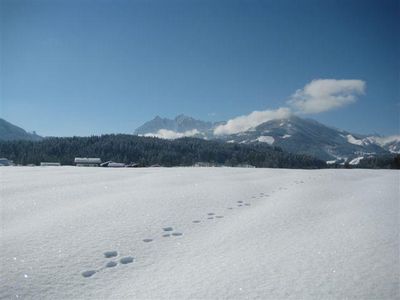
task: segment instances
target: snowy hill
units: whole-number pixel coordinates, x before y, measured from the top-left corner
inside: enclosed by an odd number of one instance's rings
[[[0,118],[0,140],[6,141],[17,140],[30,140],[35,141],[40,140],[43,138],[35,133],[31,133],[27,132],[23,129],[5,120]]]
[[[318,170],[310,171],[274,169],[184,168],[114,169],[63,167],[12,167],[1,169],[2,205],[1,263],[0,299],[293,299],[399,299],[399,264],[398,171],[356,170]]]

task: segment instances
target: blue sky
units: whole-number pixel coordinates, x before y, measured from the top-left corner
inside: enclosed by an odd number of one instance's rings
[[[141,124],[157,115],[169,117],[182,113],[204,120],[226,120],[258,110],[276,109],[284,106],[294,93],[316,79],[345,79],[360,80],[366,84],[364,93],[357,96],[357,100],[343,107],[308,115],[326,124],[359,133],[399,134],[400,11],[398,1],[333,1],[329,0],[277,1],[189,1],[53,0],[0,0],[1,34],[1,56],[0,117],[29,130],[36,130],[39,134],[63,136],[108,133],[130,133]]]

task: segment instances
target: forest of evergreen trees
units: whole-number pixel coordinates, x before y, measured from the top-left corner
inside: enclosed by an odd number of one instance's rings
[[[398,154],[390,154],[388,155],[384,155],[377,157],[363,158],[360,162],[356,167],[357,168],[380,169],[400,169],[400,155]]]
[[[174,140],[165,140],[156,138],[135,136],[135,135],[118,134],[86,137],[60,137],[46,138],[41,141],[0,141],[0,157],[5,157],[21,165],[33,164],[37,165],[41,162],[59,162],[63,165],[72,165],[75,157],[99,157],[104,161],[112,160],[112,161],[128,163],[135,162],[142,166],[150,166],[156,164],[167,167],[176,166],[191,166],[198,162],[204,162],[218,165],[235,166],[246,164],[258,167],[285,168],[326,168],[325,162],[305,155],[297,155],[284,152],[279,148],[260,143],[251,145],[225,143],[218,141],[209,141],[193,138],[185,138]]]

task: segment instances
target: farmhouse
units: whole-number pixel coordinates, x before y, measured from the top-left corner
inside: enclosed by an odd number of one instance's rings
[[[0,166],[7,166],[14,165],[13,162],[14,161],[11,161],[6,158],[0,158]]]
[[[116,168],[120,167],[124,167],[127,166],[123,163],[121,163],[110,161],[106,161],[108,162],[101,163],[100,166],[103,167],[112,167]]]
[[[76,157],[74,161],[75,165],[78,166],[79,166],[98,167],[101,163],[101,159],[99,158],[92,158],[80,157]]]
[[[137,168],[141,166],[137,163],[132,162],[128,164],[125,166],[131,168]]]
[[[42,162],[41,161],[40,166],[61,166],[61,163],[59,162]]]

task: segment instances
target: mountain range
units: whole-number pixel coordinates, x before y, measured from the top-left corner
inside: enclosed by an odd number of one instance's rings
[[[396,153],[400,153],[400,136],[385,137],[376,135],[362,135],[330,127],[311,119],[301,118],[293,115],[287,118],[270,120],[246,131],[228,135],[215,135],[214,131],[217,126],[225,124],[227,122],[208,122],[200,120],[181,114],[173,119],[163,118],[158,116],[139,127],[134,131],[134,135],[151,136],[172,139],[190,136],[210,140],[221,140],[228,143],[249,144],[261,143],[282,148],[285,151],[297,154],[306,154],[331,163],[344,163],[357,164],[364,158]],[[30,133],[19,127],[0,118],[0,141],[26,140],[33,141],[39,141],[44,138],[34,132]]]
[[[164,118],[157,116],[153,119],[145,123],[139,127],[134,131],[134,134],[141,135],[152,135],[159,132],[161,130],[165,130],[174,132],[179,133],[177,137],[185,136],[208,137],[212,137],[214,128],[219,125],[223,124],[225,122],[209,122],[195,119],[189,116],[181,114],[172,119]]]
[[[400,136],[384,137],[376,135],[367,135],[357,134],[327,126],[311,119],[301,118],[293,115],[287,118],[271,120],[261,124],[244,132],[227,135],[214,135],[214,128],[226,122],[207,122],[195,119],[191,117],[183,115],[179,115],[174,119],[160,118],[159,116],[137,128],[134,133],[141,135],[171,138],[175,137],[190,136],[209,139],[218,139],[230,143],[240,143],[244,144],[261,143],[266,143],[273,146],[277,146],[286,151],[298,154],[307,154],[329,162],[348,162],[355,164],[365,157],[383,155],[393,153],[400,153]]]

